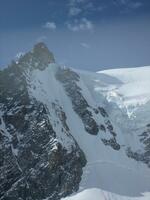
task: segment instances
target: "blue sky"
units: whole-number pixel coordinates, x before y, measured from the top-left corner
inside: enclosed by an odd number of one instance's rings
[[[50,50],[54,52],[56,59],[58,63],[72,67],[94,71],[103,69],[119,67],[128,67],[150,65],[150,0],[0,0],[0,66],[4,67],[21,52],[25,52],[32,48],[35,43],[42,41],[46,43]]]

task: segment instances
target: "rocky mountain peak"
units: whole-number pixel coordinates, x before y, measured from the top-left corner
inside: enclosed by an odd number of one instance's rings
[[[54,63],[55,61],[53,53],[49,51],[49,50],[45,44],[41,42],[39,43],[38,43],[34,46],[33,51],[34,56],[38,57],[43,61],[47,61],[49,63]]]
[[[31,69],[38,69],[43,70],[49,65],[47,64],[54,63],[55,63],[55,59],[53,53],[49,51],[49,50],[45,44],[41,42],[39,43],[38,43],[33,47],[32,51],[28,52],[23,56],[19,59],[18,64],[22,67],[26,68],[29,67]]]

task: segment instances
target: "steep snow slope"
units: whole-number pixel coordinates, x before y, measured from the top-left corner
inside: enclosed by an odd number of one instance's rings
[[[101,188],[108,191],[124,195],[135,196],[139,195],[143,192],[149,191],[150,179],[150,171],[146,165],[141,162],[134,161],[126,155],[124,145],[125,147],[132,146],[139,146],[139,142],[136,136],[133,138],[132,134],[124,135],[125,134],[118,125],[114,122],[113,126],[117,134],[117,140],[121,145],[121,149],[117,151],[106,145],[101,141],[101,137],[109,138],[109,135],[100,131],[99,131],[98,135],[94,136],[86,132],[82,121],[77,114],[73,109],[72,103],[62,85],[55,77],[56,72],[60,68],[55,64],[50,64],[48,68],[41,72],[40,70],[34,70],[30,77],[29,77],[31,88],[29,88],[30,94],[40,101],[46,105],[51,112],[51,102],[56,102],[62,107],[65,112],[67,117],[66,121],[69,127],[70,132],[86,155],[87,163],[86,168],[85,166],[84,171],[80,185],[80,189],[81,191],[87,188],[92,188],[94,187]],[[123,84],[122,81],[116,78],[109,75],[85,72],[80,71],[76,71],[80,77],[78,85],[81,90],[83,96],[86,100],[90,106],[95,108],[99,106],[107,107],[108,102],[103,93],[104,89],[108,88],[111,89],[115,86],[119,86]],[[99,115],[92,113],[94,118],[97,123],[104,123],[105,119]],[[59,134],[62,141],[66,141],[61,131],[61,127],[57,126],[57,134]],[[55,120],[53,115],[51,120],[57,121]],[[111,114],[109,119],[113,118]]]
[[[139,140],[139,134],[144,131],[146,124],[148,124],[150,120],[150,102],[149,104],[150,96],[150,67],[140,67],[142,68],[122,69],[108,70],[100,72],[97,74],[89,72],[77,71],[81,78],[80,85],[82,87],[83,93],[93,106],[95,104],[102,105],[107,110],[112,120],[116,130],[117,130],[119,143],[122,144],[122,150],[125,146],[129,146],[137,152],[143,151],[144,147]],[[146,193],[144,196],[138,197],[126,197],[134,195],[138,196],[142,192],[150,191],[149,182],[149,170],[143,165],[126,157],[122,151],[116,152],[112,150],[106,149],[102,144],[96,148],[96,141],[94,141],[92,148],[98,152],[97,158],[94,158],[94,151],[92,156],[95,162],[90,162],[90,157],[88,160],[87,166],[86,166],[81,184],[83,191],[76,194],[71,197],[65,198],[65,200],[116,200],[150,200],[150,195]],[[99,189],[91,189],[94,187],[102,188],[108,191],[114,192],[126,196],[122,196]],[[86,155],[92,152],[91,149]],[[88,187],[90,189],[83,190]],[[137,191],[141,191],[138,194]]]

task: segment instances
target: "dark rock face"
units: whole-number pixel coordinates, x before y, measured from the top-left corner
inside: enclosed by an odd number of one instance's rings
[[[108,115],[104,108],[102,107],[98,107],[98,111],[100,112],[103,117],[108,117]]]
[[[144,127],[146,127],[145,131],[141,134],[139,136],[141,144],[145,145],[144,146],[144,151],[141,152],[141,151],[136,152],[132,151],[131,147],[129,148],[127,148],[127,156],[131,158],[136,160],[137,161],[141,161],[148,165],[149,168],[150,166],[150,124],[148,124]]]
[[[33,50],[33,52],[28,53],[19,60],[18,64],[14,63],[4,70],[0,72],[0,200],[41,200],[45,198],[52,200],[57,200],[78,190],[80,179],[81,181],[82,169],[86,162],[84,154],[74,139],[69,132],[69,128],[66,122],[66,117],[64,111],[60,106],[55,104],[53,108],[57,114],[62,124],[62,128],[68,133],[64,136],[70,140],[71,148],[68,150],[57,138],[57,132],[55,132],[52,124],[48,116],[49,115],[47,108],[44,104],[29,96],[27,86],[26,78],[24,73],[26,69],[33,70],[33,67],[38,67],[41,71],[50,61],[54,62],[50,53],[48,53],[46,47],[39,43]],[[41,49],[45,51],[42,55]]]
[[[73,71],[69,69],[59,69],[59,70],[56,75],[56,78],[62,83],[65,89],[67,94],[70,98],[71,99],[74,111],[77,113],[82,120],[84,125],[85,130],[89,133],[93,135],[97,135],[99,131],[102,132],[100,131],[106,132],[106,130],[108,131],[112,138],[108,139],[103,138],[101,139],[104,144],[109,146],[115,150],[119,150],[120,149],[120,145],[117,142],[116,138],[117,134],[114,131],[114,129],[109,119],[108,113],[107,113],[103,107],[93,108],[88,105],[88,103],[84,97],[83,97],[81,89],[77,84],[77,83],[80,79],[79,75]],[[90,110],[90,108],[92,108],[95,114],[98,115],[100,114],[104,119],[104,123],[106,124],[102,124],[98,125],[94,118],[92,113]]]
[[[116,131],[115,133],[114,128],[109,118],[109,116],[105,109],[104,108],[99,106],[96,110],[95,108],[94,110],[96,114],[100,114],[104,119],[104,124],[100,124],[99,127],[100,132],[102,132],[108,134],[107,132],[109,132],[110,138],[108,139],[102,137],[101,140],[106,146],[109,146],[115,150],[117,150],[118,151],[121,147],[119,143],[117,142],[117,138],[116,138],[117,136]]]
[[[144,158],[145,156],[145,158],[148,162],[150,165],[150,124],[147,124],[146,126],[146,130],[139,136],[140,138],[140,142],[143,143],[145,152]]]
[[[115,150],[119,150],[120,149],[120,145],[117,143],[116,138],[113,138],[109,139],[102,139],[102,141],[107,147],[107,145],[111,147]]]
[[[86,131],[91,134],[93,135],[97,135],[99,130],[98,126],[96,122],[93,118],[91,111],[89,110],[90,106],[88,104],[86,100],[83,96],[81,92],[81,89],[78,87],[77,82],[78,82],[80,78],[78,74],[74,72],[69,69],[61,69],[57,72],[56,77],[60,82],[62,82],[65,89],[72,102],[73,108],[82,120]]]
[[[108,130],[111,136],[111,138],[109,139],[102,138],[102,142],[106,145],[110,146],[111,147],[115,150],[119,150],[121,148],[119,143],[118,143],[116,138],[117,136],[117,135],[114,130],[113,126],[108,117],[109,117],[106,111],[103,109],[103,114],[101,113],[104,118],[105,116],[105,120],[104,121],[105,125],[101,125],[100,128],[102,131],[106,132],[106,130]]]
[[[57,117],[59,118],[63,125],[63,130],[67,132],[66,133],[69,131],[70,131],[66,121],[67,119],[66,115],[61,106],[60,106],[53,102],[52,104],[53,108],[55,111]]]
[[[39,43],[35,45],[32,51],[27,53],[19,59],[18,65],[22,68],[24,67],[24,69],[28,66],[29,68],[34,69],[38,69],[43,70],[47,67],[49,63],[55,63],[55,60],[53,55],[52,52],[49,51],[47,47],[46,47],[44,43]]]

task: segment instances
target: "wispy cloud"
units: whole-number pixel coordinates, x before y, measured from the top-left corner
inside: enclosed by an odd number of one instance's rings
[[[84,48],[89,49],[90,47],[90,45],[84,42],[80,43],[80,45]]]
[[[68,0],[69,4],[68,2],[69,11],[68,11],[70,16],[76,16],[80,14],[82,14],[82,18],[84,16],[86,17],[85,13],[94,11],[95,9],[96,11],[96,8],[91,0]]]
[[[75,7],[70,7],[69,12],[70,17],[71,16],[75,16],[82,12],[82,9]]]
[[[142,6],[144,5],[140,2],[130,2],[129,7],[135,9],[137,9],[141,7]]]
[[[113,0],[113,4],[117,7],[119,8],[119,13],[124,14],[126,14],[134,12],[138,10],[140,10],[140,9],[143,5],[142,1],[141,0],[137,1],[139,0]]]
[[[69,14],[72,15],[77,15],[81,13],[82,11],[82,14],[85,14],[85,11],[87,14],[87,10],[89,12],[95,11],[97,10],[97,6],[95,6],[93,2],[90,0],[69,0],[69,5],[68,3],[69,7]]]
[[[86,18],[83,18],[79,20],[77,19],[75,19],[71,24],[70,22],[68,23],[67,24],[68,29],[75,32],[80,31],[93,31],[94,27],[93,23],[91,22],[93,21],[91,21]]]
[[[113,0],[114,5],[116,5],[120,6],[121,5],[125,7],[125,8],[136,9],[142,6],[143,4],[143,3],[139,1],[127,0]]]
[[[56,23],[54,22],[46,22],[43,27],[47,29],[54,30],[56,29]]]

